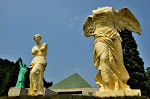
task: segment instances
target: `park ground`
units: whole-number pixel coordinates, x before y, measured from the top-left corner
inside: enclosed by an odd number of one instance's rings
[[[23,96],[9,97],[6,96],[0,97],[0,99],[150,99],[149,97],[143,96],[131,96],[117,97],[106,97],[102,98],[93,96],[88,96],[74,95],[68,95],[64,94],[66,95],[61,94],[63,95],[58,95],[44,96]]]

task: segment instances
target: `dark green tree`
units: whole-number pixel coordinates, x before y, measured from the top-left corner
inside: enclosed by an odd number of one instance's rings
[[[142,95],[147,95],[148,97],[148,93],[149,93],[147,89],[149,85],[147,80],[146,77],[145,71],[144,68],[144,63],[142,59],[141,57],[140,59],[139,53],[137,49],[137,47],[138,47],[134,38],[132,35],[132,32],[128,30],[124,30],[124,31],[119,32],[121,37],[123,41],[122,43],[123,55],[124,63],[127,70],[129,72],[130,78],[128,82],[128,85],[130,85],[131,89],[141,89]]]
[[[10,61],[6,59],[4,60],[0,59],[0,81],[1,79],[0,84],[0,90],[1,88],[0,92],[0,96],[6,96],[8,93],[8,91],[10,87],[14,87],[16,83],[19,71],[18,67],[19,65],[17,63],[11,62]]]
[[[44,87],[48,88],[53,85],[53,84],[52,80],[51,82],[46,81],[43,77],[44,85]]]
[[[145,76],[146,74],[146,79],[147,81],[146,86],[148,86],[146,90],[147,90],[148,94],[149,95],[146,95],[150,97],[150,67],[147,67],[146,72]]]
[[[146,72],[146,78],[148,81],[150,85],[150,67],[147,67]]]
[[[10,87],[14,87],[16,86],[17,78],[18,80],[18,75],[20,68],[19,70],[19,65],[18,60],[16,63],[12,62],[10,62],[10,61],[6,59],[4,60],[0,58],[0,96],[7,96],[8,94],[8,90],[9,92]],[[28,68],[27,67],[28,71],[26,74],[25,85],[26,88],[29,88],[29,82],[30,84],[29,79],[29,77],[30,69]],[[54,83],[45,81],[45,78],[44,81],[44,85],[47,89],[48,87],[52,86],[52,84]]]

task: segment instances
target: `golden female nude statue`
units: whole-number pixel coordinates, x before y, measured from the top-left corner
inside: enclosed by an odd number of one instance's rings
[[[93,15],[89,16],[85,22],[83,27],[84,33],[86,37],[94,36],[94,51],[93,55],[94,59],[94,65],[99,71],[96,75],[95,79],[97,84],[100,86],[100,91],[111,90],[130,90],[130,88],[127,84],[128,79],[130,78],[128,73],[124,65],[123,59],[122,46],[121,44],[122,40],[118,32],[120,29],[123,30],[127,29],[133,32],[137,32],[137,33],[141,34],[141,29],[140,25],[138,21],[129,9],[125,8],[115,11],[114,10],[112,7],[100,7],[96,10],[93,10]]]
[[[28,66],[31,68],[30,71],[30,95],[36,96],[39,95],[44,95],[44,90],[43,79],[43,75],[47,64],[46,60],[47,48],[47,44],[45,43],[41,43],[40,41],[42,37],[38,34],[34,36],[34,40],[36,41],[37,45],[32,48],[32,54],[35,55],[35,56],[30,65]]]

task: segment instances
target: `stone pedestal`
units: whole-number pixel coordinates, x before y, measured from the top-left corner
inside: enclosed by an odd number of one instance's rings
[[[29,95],[29,88],[24,88],[16,87],[12,87],[9,89],[8,96],[18,96],[25,95]],[[44,89],[44,95],[53,95],[58,93],[56,92],[55,92],[49,89],[45,88]]]
[[[24,95],[28,95],[28,90],[24,88],[18,87],[12,87],[9,89],[8,96],[17,96]]]
[[[49,89],[45,88],[44,89],[45,92],[44,95],[52,95],[57,94],[57,93]]]
[[[110,97],[123,96],[141,96],[141,91],[138,89],[135,89],[131,90],[119,90],[105,91],[97,91],[95,92],[95,96],[102,97],[108,97],[112,96]]]

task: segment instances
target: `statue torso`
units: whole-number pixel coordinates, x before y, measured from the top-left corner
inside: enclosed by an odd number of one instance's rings
[[[116,29],[114,28],[113,17],[114,12],[113,8],[109,7],[107,9],[103,10],[97,10],[97,12],[95,11],[97,13],[93,13],[93,19],[94,25],[93,23],[94,27],[93,25],[94,29],[94,34],[97,34],[94,36],[99,37],[107,37],[111,39],[114,39],[118,36],[120,36]]]
[[[31,63],[32,64],[38,63],[47,64],[46,60],[47,50],[47,44],[46,43],[42,43],[39,45],[37,45],[33,47],[33,50],[37,51],[36,52],[35,56]]]

